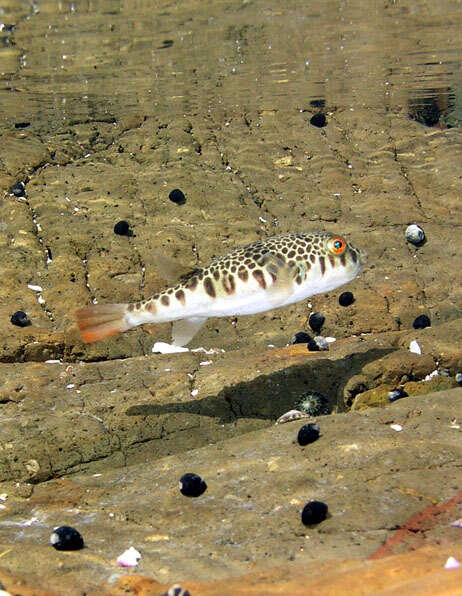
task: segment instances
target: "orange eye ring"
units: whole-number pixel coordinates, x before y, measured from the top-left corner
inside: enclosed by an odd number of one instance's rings
[[[333,237],[330,243],[330,247],[333,253],[337,255],[341,254],[345,251],[346,247],[346,243],[343,239],[338,237]]]

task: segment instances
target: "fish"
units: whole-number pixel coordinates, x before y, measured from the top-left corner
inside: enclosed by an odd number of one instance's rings
[[[208,318],[251,315],[290,305],[316,294],[328,292],[356,278],[367,259],[365,251],[356,247],[341,236],[326,232],[308,233],[290,233],[260,240],[249,245],[237,248],[225,256],[213,258],[207,267],[194,269],[180,277],[176,283],[145,300],[127,304],[96,304],[79,309],[76,314],[76,321],[83,341],[87,343],[98,341],[146,323],[172,322],[172,345],[184,346],[190,342]],[[163,269],[168,259],[162,257]]]

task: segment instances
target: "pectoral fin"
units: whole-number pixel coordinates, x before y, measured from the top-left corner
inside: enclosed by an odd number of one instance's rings
[[[271,301],[275,307],[284,302],[293,294],[293,284],[295,279],[298,274],[298,270],[297,266],[289,266],[284,259],[272,253],[269,253],[263,256],[263,264],[266,269],[273,279],[273,283],[268,287],[267,291]]]
[[[208,318],[204,317],[191,317],[174,321],[172,327],[172,344],[176,346],[183,346],[189,343]]]

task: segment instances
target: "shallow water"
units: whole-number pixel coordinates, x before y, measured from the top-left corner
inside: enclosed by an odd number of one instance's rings
[[[52,129],[78,122],[117,120],[131,112],[148,116],[168,112],[169,117],[240,107],[244,110],[307,109],[311,102],[328,108],[363,107],[383,110],[401,108],[410,102],[421,106],[432,102],[445,109],[462,88],[461,62],[462,40],[460,33],[462,6],[460,2],[406,2],[318,1],[309,3],[298,1],[189,2],[114,0],[75,2],[16,2],[11,0],[2,4],[0,18],[2,24],[0,56],[0,126],[5,128],[26,123]]]

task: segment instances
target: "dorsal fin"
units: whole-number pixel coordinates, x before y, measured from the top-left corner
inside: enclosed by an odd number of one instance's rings
[[[175,283],[179,281],[186,281],[201,269],[188,267],[181,264],[173,259],[172,259],[154,251],[153,253],[153,259],[157,270],[160,276],[168,283]]]

